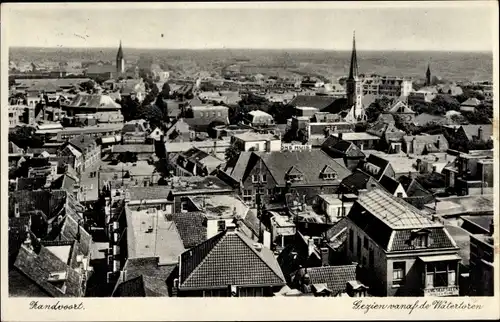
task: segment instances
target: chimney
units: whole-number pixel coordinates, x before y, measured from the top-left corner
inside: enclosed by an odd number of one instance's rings
[[[329,251],[327,247],[322,247],[321,250],[321,256],[322,266],[329,266]]]
[[[314,252],[315,246],[314,239],[311,237],[310,236],[307,240],[308,246],[308,256],[309,256]]]
[[[440,143],[441,139],[440,141],[440,136],[438,136],[437,141],[436,145],[437,143],[437,148],[439,151],[440,147]]]
[[[432,172],[435,173],[436,171],[436,167],[434,164],[432,167]]]
[[[494,223],[493,218],[490,222],[489,231],[490,236],[492,236],[493,238],[494,232]]]
[[[228,223],[226,226],[226,228],[227,232],[234,233],[236,230],[236,225],[233,223]]]
[[[341,141],[343,138],[343,133],[341,132],[338,133],[338,137]]]
[[[478,128],[478,140],[483,141],[483,130],[481,126]]]

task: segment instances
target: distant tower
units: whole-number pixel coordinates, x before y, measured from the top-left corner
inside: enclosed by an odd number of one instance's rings
[[[121,41],[120,42],[120,43],[116,59],[116,63],[117,73],[120,74],[125,72],[125,63],[124,58]]]
[[[428,67],[426,73],[426,86],[430,86],[431,84],[431,77],[430,64],[428,64]]]
[[[348,78],[346,82],[346,90],[348,105],[350,107],[354,107],[354,115],[353,113],[354,118],[359,117],[362,110],[362,84],[358,76],[358,69],[357,58],[355,37],[355,33],[353,33],[353,47],[352,49],[350,66]]]

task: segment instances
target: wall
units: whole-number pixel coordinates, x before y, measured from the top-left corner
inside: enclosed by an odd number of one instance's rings
[[[387,269],[386,255],[383,249],[377,244],[357,226],[348,219],[348,234],[349,234],[351,228],[354,234],[353,241],[354,242],[352,252],[350,249],[350,237],[348,235],[346,244],[347,256],[348,259],[353,262],[357,262],[363,265],[363,257],[366,258],[366,262],[367,266],[372,273],[372,275],[367,277],[367,279],[370,283],[370,287],[375,295],[386,296],[387,292],[387,278],[388,274]],[[368,240],[368,250],[361,245],[361,253],[358,257],[357,250],[357,237],[361,236],[361,243],[363,243],[365,236]],[[373,249],[374,253],[374,263],[369,263],[369,249]]]
[[[230,218],[226,219],[211,219],[207,220],[207,239],[209,239],[214,236],[221,232],[219,231],[218,230],[218,222],[223,220],[225,223],[225,227],[226,227],[233,222],[233,218]]]
[[[263,190],[263,194],[261,195],[261,199],[263,203],[270,203],[272,197],[275,193],[274,189],[276,186],[276,182],[267,168],[263,162],[261,167],[259,167],[259,163],[258,161],[245,179],[243,185],[245,190],[252,190],[250,195],[251,199],[242,192],[242,198],[248,205],[252,205],[255,203],[258,183],[252,183],[252,175],[265,175],[267,183],[262,183],[261,186]],[[273,194],[268,194],[271,192]]]

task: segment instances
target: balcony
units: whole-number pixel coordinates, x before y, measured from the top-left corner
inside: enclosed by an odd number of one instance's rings
[[[434,297],[457,296],[459,295],[459,290],[458,286],[449,286],[445,287],[438,287],[428,288],[422,289],[423,294],[424,298],[425,296]]]

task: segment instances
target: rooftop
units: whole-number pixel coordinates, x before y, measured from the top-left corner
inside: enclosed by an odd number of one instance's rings
[[[191,199],[198,209],[204,213],[209,218],[233,218],[237,217],[241,219],[245,218],[250,208],[244,204],[242,200],[235,196],[227,195],[212,195],[208,196],[195,196],[191,197]]]
[[[280,140],[278,139],[280,138],[273,134],[269,134],[257,133],[249,131],[249,132],[242,133],[238,134],[234,134],[233,136],[238,139],[246,142],[251,141],[259,141],[276,140]]]
[[[342,139],[346,141],[350,141],[369,140],[379,140],[380,138],[374,135],[369,134],[365,132],[350,132],[352,133],[346,132],[348,133],[342,133]],[[339,133],[334,133],[333,135],[337,137],[339,137]]]
[[[183,253],[180,257],[180,265],[179,287],[187,289],[200,289],[218,287],[225,287],[229,285],[248,286],[284,286],[286,282],[282,272],[272,252],[261,245],[254,245],[253,241],[239,231],[226,231],[219,234]]]
[[[416,208],[380,189],[375,189],[361,196],[360,196],[357,202],[364,208],[391,228],[396,229],[423,228],[438,226],[442,226],[427,218]]]
[[[494,195],[470,195],[468,196],[461,196],[442,198],[437,198],[437,206],[433,203],[425,205],[427,208],[435,210],[438,215],[447,216],[463,214],[469,213],[488,212],[494,212]]]
[[[231,187],[223,181],[217,177],[213,176],[209,176],[203,177],[191,176],[193,177],[176,177],[172,178],[171,184],[172,193],[177,194],[189,194],[206,192],[217,191],[232,191]]]
[[[167,221],[164,213],[160,210],[153,208],[135,211],[126,208],[127,230],[128,259],[152,257],[159,257],[159,264],[172,264],[177,262],[179,256],[185,249],[178,231],[175,225],[172,221]]]

